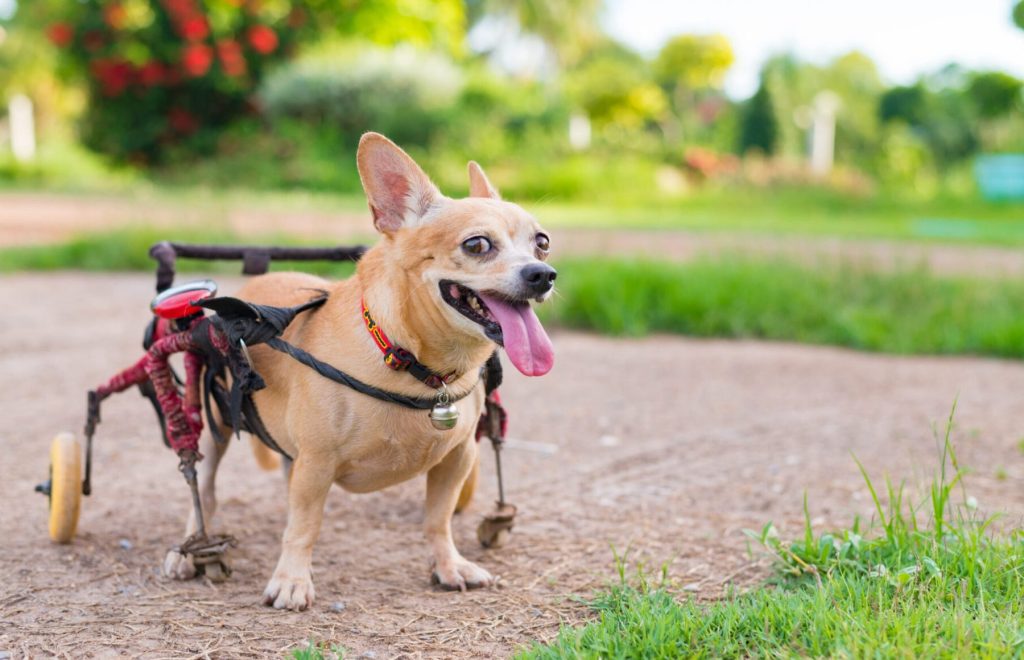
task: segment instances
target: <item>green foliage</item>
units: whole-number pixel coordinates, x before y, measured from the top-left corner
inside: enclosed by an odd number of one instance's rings
[[[879,115],[881,120],[887,122],[900,120],[910,126],[919,126],[924,124],[928,119],[927,93],[923,85],[919,83],[911,86],[897,86],[886,91],[879,100]]]
[[[390,47],[403,44],[423,49],[436,49],[455,57],[463,54],[466,25],[465,5],[461,0],[364,0],[342,3],[337,0],[297,0],[296,4],[309,14],[311,31],[328,38],[347,37],[365,40],[384,47]]]
[[[744,154],[752,150],[768,155],[775,153],[778,137],[778,122],[770,91],[767,85],[762,83],[755,94],[748,102],[744,110],[741,121],[739,140],[739,151]]]
[[[689,89],[714,88],[720,87],[728,70],[732,65],[735,58],[731,45],[726,37],[717,35],[679,35],[671,38],[663,47],[654,61],[654,70],[658,81],[670,88],[681,87]]]
[[[974,105],[979,116],[983,118],[993,118],[1003,116],[1020,107],[1022,99],[1023,81],[1003,72],[982,72],[972,75],[966,91],[970,100]]]
[[[378,131],[405,145],[426,145],[437,131],[458,97],[462,83],[462,73],[447,58],[409,48],[381,49],[361,44],[348,44],[314,51],[280,68],[268,77],[259,94],[266,112],[272,119],[283,118],[300,119],[312,126],[323,127],[349,137],[349,144],[354,144],[362,133],[369,130]]]
[[[806,266],[782,260],[762,260],[737,256],[677,263],[614,259],[570,259],[559,262],[559,300],[541,309],[548,319],[560,325],[616,335],[638,336],[661,331],[694,336],[756,338],[837,345],[866,350],[900,353],[978,354],[1024,358],[1024,322],[1017,311],[1024,300],[1024,286],[1021,282],[932,276],[923,269],[885,273],[849,264]]]
[[[639,56],[613,43],[586,58],[566,76],[566,93],[576,106],[583,109],[598,129],[611,125],[621,129],[638,129],[661,118],[668,106],[664,92],[650,78],[648,64]]]
[[[626,582],[624,565],[620,563],[621,583],[590,603],[599,618],[583,628],[565,628],[550,645],[537,644],[520,654],[519,658],[552,658],[876,657],[983,658],[1018,657],[1024,652],[1023,605],[1019,595],[1024,587],[1024,538],[1019,531],[998,537],[988,531],[993,520],[975,515],[970,497],[959,508],[952,505],[952,494],[962,475],[951,446],[948,425],[939,470],[930,487],[930,501],[914,507],[901,488],[888,484],[888,501],[884,506],[873,483],[862,467],[867,490],[878,512],[877,524],[863,530],[860,520],[844,531],[815,535],[808,515],[802,539],[784,546],[770,522],[760,533],[749,533],[776,557],[777,584],[706,605],[674,599],[666,579],[653,586],[640,569],[636,587]],[[931,517],[920,515],[926,507]]]
[[[1020,0],[1013,8],[1012,15],[1012,20],[1018,28],[1024,29],[1024,0]]]

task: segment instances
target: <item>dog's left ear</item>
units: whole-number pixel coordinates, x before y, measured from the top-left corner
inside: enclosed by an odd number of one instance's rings
[[[490,182],[480,165],[474,161],[469,161],[468,168],[470,183],[470,197],[477,197],[490,198],[500,200],[501,198],[497,190]]]
[[[441,197],[441,193],[412,158],[390,140],[380,134],[369,132],[362,135],[357,152],[357,165],[363,187],[366,193],[376,229],[386,234],[396,231],[404,225],[413,225],[422,218],[433,202]]]

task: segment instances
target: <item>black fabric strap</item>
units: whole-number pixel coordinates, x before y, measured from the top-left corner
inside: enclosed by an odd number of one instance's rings
[[[264,342],[272,348],[289,355],[298,361],[313,369],[318,373],[328,379],[345,385],[359,392],[381,400],[414,409],[427,410],[433,408],[436,402],[434,398],[413,397],[386,391],[364,383],[328,364],[319,360],[305,351],[279,338],[273,338]],[[457,401],[469,395],[477,387],[475,382],[472,388],[458,396],[451,397],[451,401]]]

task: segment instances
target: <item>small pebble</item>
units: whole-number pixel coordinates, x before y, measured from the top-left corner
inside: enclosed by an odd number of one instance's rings
[[[689,583],[682,587],[683,590],[689,592],[699,592],[701,587],[700,583]]]
[[[365,651],[358,657],[361,658],[372,659],[377,657],[377,653],[374,651]]]
[[[346,608],[346,604],[341,601],[332,603],[329,607],[330,611],[337,613],[343,612]]]
[[[119,544],[120,548],[127,551],[133,549],[133,544],[127,539],[120,539]]]

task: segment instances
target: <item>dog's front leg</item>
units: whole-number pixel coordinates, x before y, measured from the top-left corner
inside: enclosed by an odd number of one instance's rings
[[[293,464],[289,488],[289,507],[288,522],[283,538],[281,555],[274,573],[264,592],[263,602],[279,609],[304,610],[312,605],[315,595],[311,570],[312,549],[319,533],[326,498],[335,477],[334,464],[330,458],[300,454]]]
[[[462,557],[456,548],[451,534],[451,522],[461,488],[475,465],[477,453],[477,445],[473,438],[468,438],[454,449],[437,465],[428,471],[427,480],[425,523],[425,533],[434,555],[435,563],[433,580],[445,589],[460,590],[489,586],[495,582],[494,577],[487,571]]]

